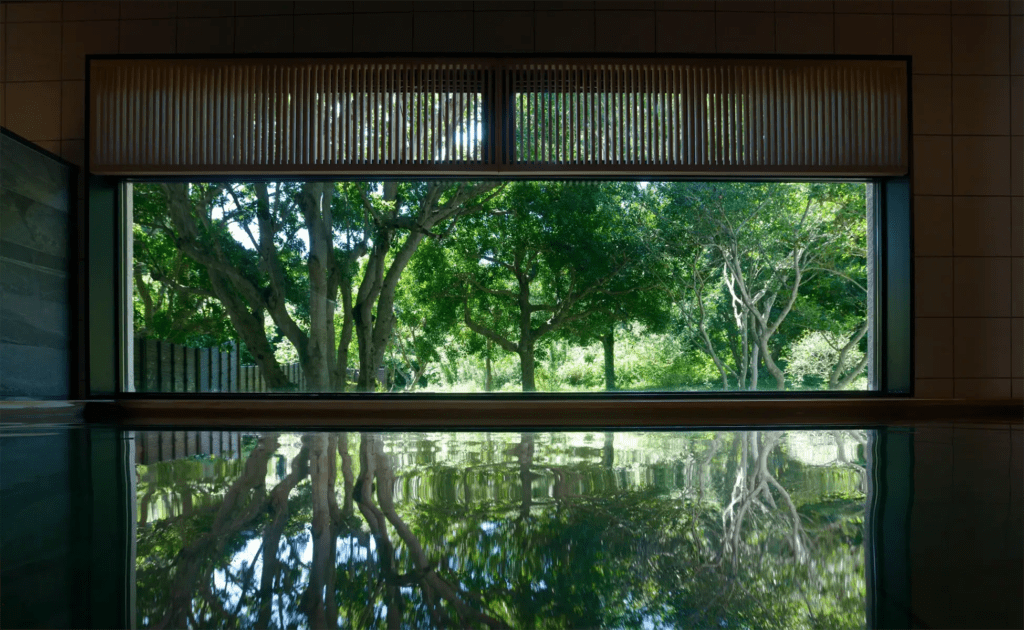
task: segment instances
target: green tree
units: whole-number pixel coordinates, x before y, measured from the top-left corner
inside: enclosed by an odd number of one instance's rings
[[[780,356],[783,345],[778,339],[793,340],[803,331],[783,328],[794,309],[811,303],[804,299],[816,294],[820,321],[841,317],[843,324],[855,319],[858,332],[849,343],[851,348],[860,343],[868,329],[864,307],[866,303],[866,220],[863,184],[803,184],[781,183],[676,182],[658,185],[663,200],[662,233],[677,258],[682,321],[698,347],[712,358],[719,372],[724,389],[758,389],[759,369],[763,363],[779,390],[785,389],[786,379]],[[814,286],[825,275],[844,286],[846,294],[859,297],[836,304],[832,294]]]
[[[425,248],[416,264],[430,272],[417,274],[427,279],[422,289],[438,298],[440,309],[452,317],[460,316],[468,328],[501,349],[520,357],[522,391],[536,390],[536,355],[539,341],[556,333],[572,333],[578,338],[595,338],[606,332],[611,323],[635,310],[630,306],[642,303],[645,292],[655,289],[658,279],[649,266],[650,240],[643,238],[650,222],[649,209],[637,201],[635,184],[621,183],[594,185],[551,182],[523,182],[512,184],[483,211],[460,222],[445,241]]]
[[[188,184],[168,183],[137,187],[141,193],[159,197],[146,216],[147,235],[157,234],[176,249],[172,257],[187,258],[198,276],[188,284],[172,285],[182,294],[203,290],[206,298],[215,298],[260,368],[271,391],[288,388],[288,380],[275,357],[263,323],[267,314],[284,337],[295,347],[306,380],[313,391],[345,391],[349,344],[355,332],[359,356],[359,389],[375,390],[377,369],[381,364],[395,324],[394,301],[399,279],[423,239],[444,231],[460,216],[477,208],[479,197],[496,188],[497,184],[389,183],[379,187],[368,183],[340,184],[329,182],[283,183],[256,182],[248,184]],[[357,261],[366,255],[360,278]],[[336,314],[341,310],[341,330],[337,331]]]
[[[139,336],[159,339],[173,343],[196,346],[218,345],[235,337],[224,309],[215,294],[203,269],[177,247],[169,232],[160,229],[159,218],[164,212],[165,205],[159,190],[153,186],[137,185],[133,199],[133,249],[132,272],[134,293],[133,308],[133,332]]]

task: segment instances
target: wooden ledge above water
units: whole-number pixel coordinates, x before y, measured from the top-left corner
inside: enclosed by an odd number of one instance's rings
[[[442,429],[473,428],[518,430],[525,428],[660,428],[712,426],[884,425],[927,422],[969,422],[1011,424],[1024,424],[1024,402],[1014,399],[986,401],[914,399],[764,399],[754,400],[578,399],[448,399],[368,400],[364,398],[323,400],[251,399],[130,399],[88,405],[85,416],[89,422],[114,423],[127,427],[198,427],[203,426],[379,429],[388,428]]]

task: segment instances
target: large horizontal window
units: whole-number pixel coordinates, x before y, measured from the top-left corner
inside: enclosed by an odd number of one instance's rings
[[[549,392],[673,392],[870,390],[875,388],[874,254],[868,217],[875,186],[862,182],[531,181],[358,181],[140,182],[128,185],[131,202],[130,302],[125,304],[131,332],[123,385],[126,392],[299,393],[383,392],[400,393]]]
[[[911,385],[907,59],[396,58],[323,59],[92,59],[89,86],[89,392],[93,396],[133,393],[344,393],[872,391],[907,394]]]

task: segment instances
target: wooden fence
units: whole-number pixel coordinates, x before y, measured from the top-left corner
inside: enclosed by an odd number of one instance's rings
[[[239,389],[236,391],[247,392],[267,392],[266,383],[262,376],[259,366],[255,365],[241,365],[239,375]],[[291,383],[296,387],[296,391],[306,391],[306,380],[298,363],[294,363],[281,366],[286,375]]]
[[[241,451],[241,441],[242,433],[218,431],[138,431],[135,439],[137,464],[148,464],[179,459],[195,455],[209,455],[227,459],[236,459]]]
[[[148,338],[134,338],[134,391],[168,393],[255,393],[268,391],[259,367],[254,365],[241,365],[237,343],[233,342],[227,351],[216,348],[192,348]],[[298,363],[283,365],[282,368],[297,391],[304,391],[306,382]]]

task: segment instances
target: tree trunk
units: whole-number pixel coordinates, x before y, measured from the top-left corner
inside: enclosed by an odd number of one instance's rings
[[[490,339],[486,339],[485,369],[485,380],[484,387],[485,391],[492,391],[493,387],[493,381],[491,357],[491,347],[492,343]]]
[[[607,392],[616,390],[614,359],[614,330],[610,330],[609,332],[602,336],[602,342],[604,350],[604,371],[606,387]]]
[[[348,386],[348,363],[349,349],[353,332],[353,318],[351,278],[344,276],[341,281],[343,321],[341,336],[337,349],[337,353],[332,378],[332,391],[345,392]]]
[[[530,516],[532,501],[532,484],[533,474],[530,469],[533,463],[533,459],[535,447],[535,441],[533,433],[521,433],[521,440],[517,450],[517,456],[519,467],[519,474],[521,491],[520,518],[526,518]]]
[[[530,344],[525,344],[519,353],[521,365],[522,383],[522,391],[527,392],[531,392],[536,391],[535,378],[535,349],[532,343]]]
[[[335,492],[335,448],[328,434],[320,433],[303,436],[303,441],[309,448],[310,476],[312,495],[312,506],[311,533],[313,548],[308,587],[302,598],[312,628],[326,628],[335,626],[334,595],[334,577],[336,546],[335,523],[332,513],[336,508],[331,501]]]
[[[309,257],[307,263],[309,282],[309,294],[308,301],[310,326],[306,351],[299,356],[309,392],[322,392],[330,390],[335,356],[334,313],[336,306],[336,286],[331,286],[329,278],[334,262],[334,248],[331,228],[333,221],[330,207],[333,184],[319,182],[304,184],[299,198],[309,237]]]
[[[614,432],[606,432],[604,435],[604,444],[602,452],[602,466],[611,469],[614,464]]]
[[[776,389],[780,391],[785,390],[785,374],[777,365],[771,356],[767,344],[767,338],[759,333],[759,342],[765,365],[769,372],[774,378],[776,382]]]
[[[355,324],[359,353],[359,376],[357,387],[360,391],[375,391],[377,387],[377,370],[381,366],[388,343],[391,337],[395,320],[394,313],[394,300],[399,278],[424,237],[423,233],[415,232],[408,235],[385,274],[384,269],[387,247],[375,248],[371,256],[376,260],[370,260],[375,278],[364,278],[364,283],[369,280],[374,286],[365,290],[361,287],[355,310]],[[365,274],[369,277],[371,270],[369,265]]]
[[[758,387],[760,357],[759,346],[755,343],[751,349],[750,366],[750,391],[756,391]]]
[[[251,313],[234,295],[229,288],[229,283],[213,270],[208,270],[208,275],[215,290],[228,313],[230,321],[249,352],[253,357],[267,386],[268,391],[284,391],[290,387],[289,379],[276,359],[273,348],[268,341],[263,325],[261,312]]]

